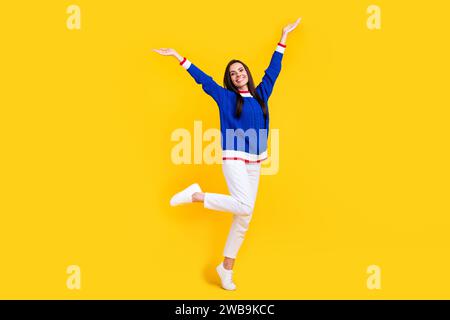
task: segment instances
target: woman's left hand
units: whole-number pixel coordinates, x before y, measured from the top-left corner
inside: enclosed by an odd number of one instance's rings
[[[299,18],[295,21],[295,22],[288,25],[283,28],[283,35],[286,35],[295,29],[300,22],[301,21],[301,17]]]

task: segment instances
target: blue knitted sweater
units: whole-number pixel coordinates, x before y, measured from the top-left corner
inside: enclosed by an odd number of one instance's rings
[[[190,61],[184,57],[180,63],[189,73],[195,80],[197,84],[201,84],[204,91],[214,99],[219,108],[221,132],[222,160],[241,160],[247,163],[257,163],[267,159],[267,141],[269,130],[269,112],[265,118],[261,107],[257,100],[247,91],[238,91],[244,101],[240,117],[236,117],[236,113],[237,94],[233,91],[224,88],[216,83],[213,78],[202,71]],[[286,46],[278,42],[278,44],[260,84],[256,87],[256,91],[265,102],[269,111],[268,100],[271,94],[276,80],[281,70],[281,65],[282,59]]]

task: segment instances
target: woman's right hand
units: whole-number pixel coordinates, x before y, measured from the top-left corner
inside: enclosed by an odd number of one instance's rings
[[[170,48],[162,48],[158,49],[154,49],[152,50],[162,55],[167,56],[174,56],[176,55],[176,51],[174,49]]]
[[[183,57],[178,54],[174,49],[168,48],[161,48],[159,49],[153,49],[153,50],[161,55],[166,56],[171,56],[176,58],[179,62],[183,61]]]
[[[162,55],[167,56],[171,56],[175,57],[180,63],[183,59],[183,57],[177,53],[174,49],[170,48],[161,48],[159,49],[151,49],[154,51]]]

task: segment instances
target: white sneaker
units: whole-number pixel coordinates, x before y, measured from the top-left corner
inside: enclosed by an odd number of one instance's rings
[[[201,188],[200,187],[196,182],[185,189],[179,192],[172,197],[170,201],[170,205],[172,206],[176,206],[187,203],[192,203],[192,197],[193,193],[198,192],[202,192]]]
[[[236,290],[236,286],[233,282],[232,278],[233,272],[232,270],[228,270],[224,268],[222,263],[216,267],[216,270],[221,280],[221,284],[224,289],[229,290]]]

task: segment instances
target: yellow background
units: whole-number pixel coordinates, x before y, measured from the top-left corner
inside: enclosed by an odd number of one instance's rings
[[[247,299],[386,298],[450,298],[449,174],[448,17],[449,6],[443,1],[260,1],[7,1],[0,10],[1,49],[0,120],[1,153],[0,186],[0,298],[210,299],[225,298]],[[220,126],[216,105],[173,58],[158,55],[150,49],[171,46],[221,83],[226,62],[235,57],[248,63],[256,82],[260,80],[281,34],[281,27],[303,16],[302,24],[289,36],[282,70],[270,101],[272,129],[280,129],[280,167],[277,176],[262,176],[253,219],[235,266],[236,293],[220,289],[213,269],[220,261],[232,214],[209,211],[198,205],[170,208],[169,197],[192,182],[198,182],[207,192],[228,192],[220,165],[173,165],[169,154],[175,143],[169,137],[176,128],[193,129],[194,120],[203,120],[203,130]],[[381,7],[382,30],[368,30],[366,8],[373,3]],[[381,267],[382,290],[367,290],[367,268],[372,263]],[[68,30],[66,8],[72,3],[81,7],[81,30]],[[66,284],[68,265],[80,265],[82,290],[68,290]]]

